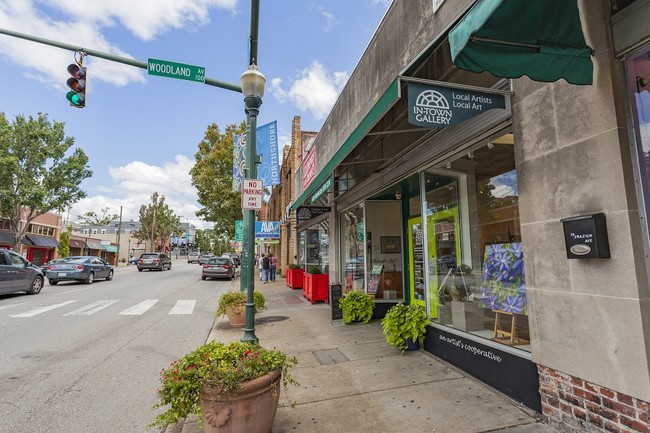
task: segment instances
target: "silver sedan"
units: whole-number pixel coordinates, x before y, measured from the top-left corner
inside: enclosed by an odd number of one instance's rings
[[[235,267],[231,259],[226,257],[217,257],[209,259],[206,263],[202,265],[202,280],[206,280],[208,278],[227,278],[232,280],[235,275]]]

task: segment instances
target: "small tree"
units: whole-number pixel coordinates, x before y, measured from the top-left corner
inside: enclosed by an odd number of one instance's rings
[[[59,245],[58,250],[59,257],[68,257],[70,254],[69,242],[70,240],[70,232],[71,228],[69,226],[66,231],[62,232],[60,235],[60,241]]]
[[[13,123],[9,123],[4,114],[0,112],[0,186],[0,213],[5,220],[9,222],[9,227],[13,234],[14,248],[18,249],[30,224],[37,216],[53,211],[61,212],[87,195],[80,187],[81,182],[93,174],[88,165],[88,156],[79,148],[69,151],[74,143],[74,138],[65,136],[64,123],[49,121],[47,116],[39,113],[36,119],[31,116],[27,119],[21,115],[16,116]]]
[[[180,219],[169,207],[165,202],[165,197],[158,194],[158,192],[154,192],[151,197],[152,202],[148,205],[142,205],[139,212],[141,227],[133,233],[133,236],[140,241],[147,239],[151,246],[150,251],[160,250],[166,241],[174,233],[181,232]]]

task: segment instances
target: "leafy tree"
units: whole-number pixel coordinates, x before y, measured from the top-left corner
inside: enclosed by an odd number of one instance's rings
[[[119,214],[109,214],[110,207],[105,207],[101,209],[102,215],[100,218],[94,211],[90,211],[78,216],[82,225],[89,225],[100,226],[109,225],[110,223],[119,219]]]
[[[82,181],[93,174],[88,166],[88,157],[79,147],[68,153],[74,142],[74,138],[65,135],[63,122],[50,122],[47,115],[39,113],[36,119],[30,116],[17,115],[11,124],[0,111],[0,183],[3,187],[0,191],[0,212],[4,219],[8,220],[13,234],[14,247],[18,248],[30,223],[38,216],[53,211],[61,212],[86,196],[86,192],[79,187]]]
[[[197,229],[195,235],[195,240],[196,248],[202,253],[204,253],[210,251],[208,240],[208,239],[204,231],[200,229]]]
[[[195,164],[190,171],[193,186],[197,189],[198,201],[203,207],[197,212],[197,216],[214,223],[214,233],[232,238],[234,234],[235,220],[242,219],[241,200],[241,192],[232,190],[233,148],[235,135],[245,132],[245,121],[238,126],[233,124],[226,126],[226,131],[222,134],[216,124],[210,124],[207,129],[204,138],[198,145],[198,151],[195,155]]]
[[[59,257],[68,257],[70,254],[69,242],[70,240],[70,232],[71,228],[69,226],[66,231],[65,231],[60,234],[60,238],[58,250]]]
[[[160,251],[167,240],[175,233],[181,232],[180,219],[165,202],[165,197],[154,192],[151,197],[151,204],[141,206],[139,212],[139,219],[141,226],[138,230],[134,231],[133,236],[139,241],[148,240],[151,251]]]

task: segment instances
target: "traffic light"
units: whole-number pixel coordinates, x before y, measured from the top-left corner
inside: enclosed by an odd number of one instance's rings
[[[67,85],[71,90],[66,95],[67,100],[70,102],[70,106],[81,108],[85,107],[86,89],[86,68],[75,64],[70,64],[67,68],[68,73],[72,76],[67,81]]]

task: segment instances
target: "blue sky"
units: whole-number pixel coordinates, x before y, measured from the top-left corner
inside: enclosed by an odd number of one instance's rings
[[[197,147],[210,123],[216,123],[221,129],[245,119],[242,94],[194,82],[147,75],[145,70],[89,56],[83,61],[88,70],[86,109],[71,108],[65,98],[68,63],[74,63],[73,52],[0,34],[0,109],[11,121],[18,114],[36,116],[39,112],[47,114],[51,120],[65,123],[66,133],[89,155],[93,176],[81,184],[89,196],[70,209],[70,220],[87,211],[108,207],[115,213],[123,206],[123,219],[137,219],[140,205],[148,203],[154,190],[164,195],[175,212],[199,227],[209,226],[195,217],[198,205],[188,172],[192,165]],[[206,77],[237,84],[248,65],[248,38],[250,23],[250,0],[0,0],[0,28],[6,29],[147,62],[148,57],[206,67]],[[385,14],[391,0],[261,1],[259,39],[259,68],[268,80],[258,124],[277,121],[280,147],[289,143],[293,116],[302,116],[302,130],[318,131]]]

